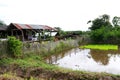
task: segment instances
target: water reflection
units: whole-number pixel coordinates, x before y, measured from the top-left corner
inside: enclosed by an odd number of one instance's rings
[[[107,55],[109,54],[108,51],[104,51],[96,50],[90,50],[90,53],[92,57],[97,63],[101,63],[103,65],[107,65],[109,63],[109,59],[111,57]],[[104,55],[103,56],[103,54],[104,54]]]
[[[55,54],[57,55],[50,56],[46,58],[47,63],[51,64],[56,63],[57,63],[58,60],[64,58],[66,56],[67,56],[71,57],[71,53],[72,55],[74,51],[74,55],[75,54],[79,52],[79,50],[80,49],[76,48],[69,51],[65,52],[64,52],[60,54]]]
[[[110,57],[115,57],[116,55],[119,56],[120,54],[120,50],[115,51],[117,50],[107,50],[109,51],[103,50],[90,50],[90,53],[93,59],[98,63],[102,64],[103,65],[107,65],[109,62]]]
[[[119,70],[120,62],[120,50],[114,51],[116,50],[107,50],[109,51],[101,50],[96,50],[84,49],[80,49],[77,48],[73,49],[67,52],[62,53],[58,55],[51,56],[46,59],[47,62],[51,64],[55,64],[62,67],[71,68],[75,70],[83,70],[97,72],[105,72],[117,74],[120,74],[120,68]]]

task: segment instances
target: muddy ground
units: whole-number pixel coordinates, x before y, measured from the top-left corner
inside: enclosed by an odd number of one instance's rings
[[[0,77],[0,80],[22,80],[27,79],[25,80],[30,80],[31,77],[35,78],[35,80],[120,80],[120,76],[109,75],[93,74],[85,73],[87,74],[83,73],[77,74],[75,72],[75,74],[71,72],[69,73],[65,73],[58,71],[53,71],[47,70],[40,68],[32,68],[34,67],[24,68],[19,66],[14,64],[14,65],[5,66],[5,65],[3,66],[2,64],[0,67],[0,75],[4,74],[10,72],[8,73],[14,74],[18,77],[19,77],[18,79],[14,79],[10,78],[12,79],[4,78]]]

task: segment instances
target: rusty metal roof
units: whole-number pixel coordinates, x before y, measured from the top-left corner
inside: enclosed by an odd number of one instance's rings
[[[10,23],[12,24],[18,29],[38,29],[47,30],[51,30],[55,31],[55,29],[49,26],[44,25],[40,25],[28,24],[22,24],[14,23]]]

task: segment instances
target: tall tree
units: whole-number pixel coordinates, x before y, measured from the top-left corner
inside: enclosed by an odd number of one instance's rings
[[[102,19],[96,18],[96,19],[92,21],[92,26],[88,29],[93,30],[100,29],[100,26],[101,28],[103,24],[103,20]]]
[[[102,20],[103,18],[104,22],[109,22],[110,18],[110,16],[106,14],[103,14],[101,17]]]
[[[94,30],[99,29],[104,26],[104,27],[108,27],[108,28],[112,27],[112,26],[109,20],[110,20],[110,19],[109,15],[105,14],[101,16],[91,21],[92,20],[88,21],[88,23],[92,22],[91,28],[90,26],[89,28],[90,30]]]
[[[115,27],[120,26],[120,17],[115,16],[112,21],[112,22]]]

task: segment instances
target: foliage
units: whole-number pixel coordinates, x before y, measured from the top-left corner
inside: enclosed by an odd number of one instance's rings
[[[60,31],[63,30],[59,27],[53,27],[58,31]]]
[[[80,46],[80,48],[86,48],[93,49],[106,50],[118,50],[118,46],[116,45],[86,45],[84,46]]]
[[[115,27],[120,26],[120,17],[115,16],[112,21],[112,22]]]
[[[15,57],[21,56],[22,52],[22,42],[17,39],[14,37],[8,37],[8,48],[9,54]]]
[[[91,35],[90,35],[92,40],[96,43],[97,42],[99,42],[103,41],[102,38],[103,40],[104,28],[100,28],[102,29],[96,29],[98,30],[91,31]]]
[[[59,36],[63,36],[66,35],[66,32],[64,31],[59,27],[54,27],[58,32]]]
[[[5,80],[6,80],[6,78],[10,80],[15,80],[13,79],[20,80],[22,79],[18,77],[22,69],[23,74],[22,72],[20,76],[20,77],[25,78],[23,79],[27,80],[26,77],[26,73],[29,78],[29,80],[44,80],[44,79],[41,79],[41,76],[35,74],[40,74],[46,77],[45,78],[45,79],[46,80],[46,79],[55,80],[59,80],[59,78],[55,77],[57,76],[63,79],[64,80],[72,80],[70,79],[75,80],[99,80],[100,77],[107,77],[105,76],[109,77],[110,76],[115,78],[119,77],[118,78],[120,77],[119,75],[115,75],[106,73],[100,73],[92,72],[84,71],[80,71],[69,69],[63,68],[53,65],[45,63],[42,59],[41,61],[42,57],[39,56],[41,55],[36,55],[33,53],[32,53],[28,55],[21,59],[22,58],[18,58],[14,59],[12,58],[8,59],[8,62],[5,58],[4,61],[5,59],[8,63],[9,61],[9,65],[7,62],[7,65],[11,66],[6,68],[9,69],[11,69],[10,71],[12,72],[9,74],[7,74],[3,73],[3,77],[5,77]],[[12,66],[16,66],[16,67],[12,69],[12,67]],[[54,78],[56,79],[50,79],[50,77]],[[48,75],[52,75],[48,77],[47,77]],[[61,75],[64,77],[60,77]],[[12,76],[13,74],[13,78]],[[52,76],[53,74],[54,76]],[[43,76],[42,78],[44,78]],[[15,71],[12,71],[13,70]],[[20,72],[17,72],[18,71]],[[28,75],[29,74],[31,75]],[[38,78],[39,76],[39,79]],[[70,78],[71,77],[73,78]]]
[[[109,74],[108,74],[88,72],[82,71],[74,71],[69,69],[61,68],[57,66],[49,64],[47,64],[44,60],[45,57],[41,56],[45,54],[41,53],[43,54],[31,53],[28,54],[23,54],[25,55],[21,58],[14,58],[16,59],[9,57],[11,58],[7,57],[9,58],[2,58],[0,61],[0,65],[2,65],[6,67],[4,68],[6,68],[8,69],[6,70],[11,69],[11,72],[15,73],[16,72],[16,75],[23,74],[23,76],[21,77],[26,78],[26,77],[26,73],[29,78],[29,74],[36,73],[32,75],[34,76],[30,75],[30,80],[39,80],[34,78],[39,76],[35,74],[39,74],[39,73],[44,76],[46,76],[45,78],[46,78],[45,80],[48,78],[49,79],[51,78],[49,77],[53,77],[55,80],[59,80],[60,79],[56,79],[57,78],[58,77],[54,77],[56,76],[60,77],[58,75],[62,76],[61,75],[61,74],[63,75],[67,75],[68,73],[68,76],[65,76],[65,80],[71,80],[69,79],[79,80],[77,79],[85,80],[89,80],[87,79],[93,80],[97,80],[99,77],[104,76],[113,76]],[[67,47],[69,46],[67,45],[63,42],[59,42],[61,43],[56,47],[56,52],[53,52],[53,54],[57,54],[55,53],[59,54],[60,53],[59,50],[61,51],[62,49],[62,52],[70,47],[71,47],[72,43],[70,44],[69,45],[71,46]],[[54,76],[46,77],[48,76],[46,75],[50,75],[48,74],[56,75]],[[12,66],[15,66],[16,64],[17,68],[16,67],[12,69]],[[23,72],[22,74],[20,70],[24,71]],[[48,52],[50,55],[51,50],[50,52]],[[73,78],[68,78],[71,77],[72,77],[73,75]],[[19,72],[17,72],[18,69]],[[58,49],[58,53],[57,51]],[[18,80],[20,80],[19,78]],[[26,80],[28,79],[24,79]],[[42,80],[41,78],[40,80]],[[52,78],[51,80],[53,80]],[[10,68],[9,67],[10,65]],[[6,66],[7,65],[7,67]]]
[[[109,22],[110,18],[110,16],[106,14],[104,14],[101,16],[101,20],[102,18],[104,22]]]
[[[0,76],[0,80],[24,80],[21,78],[16,76],[15,74],[11,73],[5,73],[1,75]]]
[[[92,21],[92,26],[90,27],[91,31],[90,33],[90,37],[92,41],[92,43],[96,43],[111,44],[120,44],[120,28],[119,24],[120,22],[120,18],[115,16],[112,21],[114,25],[113,27],[109,21],[110,17],[106,15],[102,15],[100,18],[96,18],[96,19]]]
[[[103,27],[102,28],[92,31],[91,30],[91,35],[90,36],[94,44],[95,43],[102,43],[105,44],[103,43],[112,44],[120,44],[120,28],[119,27],[115,27],[111,29],[110,29]]]
[[[100,16],[102,17],[97,18],[92,21],[88,21],[88,23],[92,22],[91,28],[90,26],[89,28],[90,30],[94,30],[99,29],[104,26],[105,27],[111,28],[112,26],[109,20],[110,19],[109,15],[103,14],[105,15]]]
[[[7,25],[3,22],[5,21],[0,20],[0,25]]]

